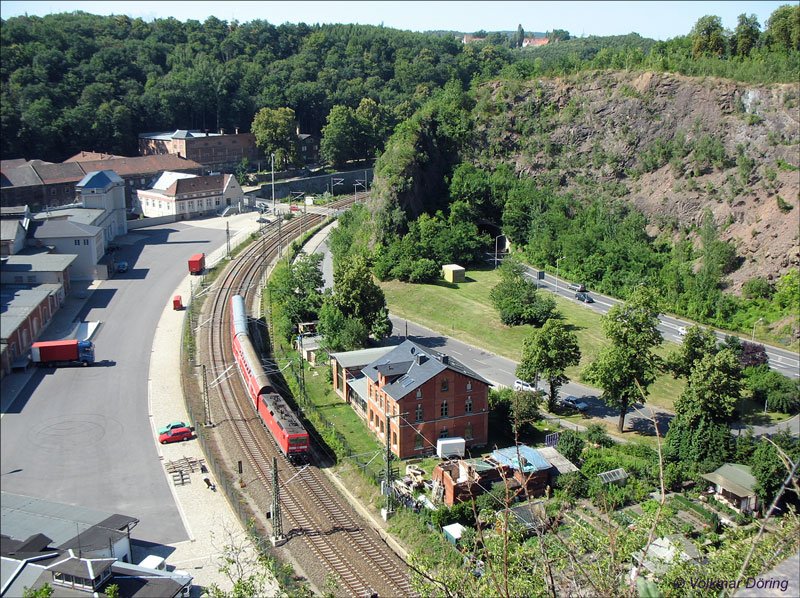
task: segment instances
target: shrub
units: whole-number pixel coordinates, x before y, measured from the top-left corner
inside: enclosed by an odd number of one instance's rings
[[[571,430],[566,430],[560,433],[558,442],[556,448],[565,458],[574,463],[579,462],[585,443],[578,433]]]
[[[608,435],[604,426],[597,423],[589,425],[587,429],[587,438],[589,442],[604,447],[608,447],[614,444],[612,439]]]

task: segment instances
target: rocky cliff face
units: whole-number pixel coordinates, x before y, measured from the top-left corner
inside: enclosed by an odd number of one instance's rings
[[[471,151],[475,161],[486,165],[499,159],[511,162],[518,173],[547,180],[586,198],[598,192],[632,202],[650,218],[652,234],[670,232],[677,234],[700,224],[707,209],[711,212],[723,238],[733,240],[743,264],[729,276],[730,289],[737,292],[744,281],[759,275],[773,280],[791,268],[800,267],[799,225],[800,159],[800,92],[796,85],[753,86],[724,80],[652,73],[584,72],[571,78],[486,84],[478,93],[475,136]]]

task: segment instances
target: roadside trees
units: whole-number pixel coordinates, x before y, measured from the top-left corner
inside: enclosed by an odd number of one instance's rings
[[[569,380],[565,374],[566,368],[578,364],[580,360],[581,354],[576,335],[568,329],[561,321],[552,318],[547,320],[541,329],[533,331],[523,342],[522,358],[516,370],[517,377],[523,380],[534,381],[541,377],[548,381],[549,386],[548,407],[549,412],[555,409],[559,388]]]
[[[294,164],[297,160],[297,141],[295,127],[295,113],[292,109],[284,107],[275,109],[267,108],[262,108],[255,116],[251,126],[251,130],[255,136],[257,147],[267,155],[275,154],[276,162],[284,167]]]
[[[602,400],[607,406],[619,409],[618,431],[623,432],[628,407],[645,398],[648,386],[655,380],[659,359],[651,350],[663,340],[658,328],[658,307],[655,291],[648,287],[638,286],[627,302],[613,307],[603,319],[603,330],[612,343],[600,352],[597,358],[585,371],[585,378],[603,389]]]

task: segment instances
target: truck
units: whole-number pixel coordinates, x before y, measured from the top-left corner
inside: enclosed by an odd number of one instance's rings
[[[188,261],[188,266],[190,274],[202,274],[205,268],[205,253],[198,253],[190,257]]]
[[[35,342],[31,347],[31,356],[32,362],[40,366],[88,365],[93,364],[95,360],[93,342],[86,340],[74,340],[67,340]]]

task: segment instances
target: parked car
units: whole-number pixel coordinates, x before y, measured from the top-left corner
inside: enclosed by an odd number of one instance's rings
[[[515,380],[513,387],[515,391],[523,391],[532,392],[536,390],[534,385],[524,381],[520,380]]]
[[[577,292],[586,292],[587,290],[584,284],[582,283],[579,283],[570,285],[571,289]]]
[[[159,442],[162,444],[191,440],[193,433],[189,427],[181,427],[179,428],[174,428],[165,433],[159,435]]]
[[[173,421],[158,430],[159,435],[164,434],[175,428],[191,428],[190,424],[182,421]]]
[[[581,412],[588,410],[588,404],[573,396],[566,396],[559,401],[564,406],[574,409]]]
[[[677,329],[677,331],[678,335],[682,337],[686,335],[687,331],[685,327],[681,326],[680,325]]]
[[[260,217],[255,221],[258,223],[267,223],[270,221],[266,218],[264,217]]]
[[[586,303],[594,303],[594,300],[588,293],[584,292],[579,292],[575,294],[575,299]]]

